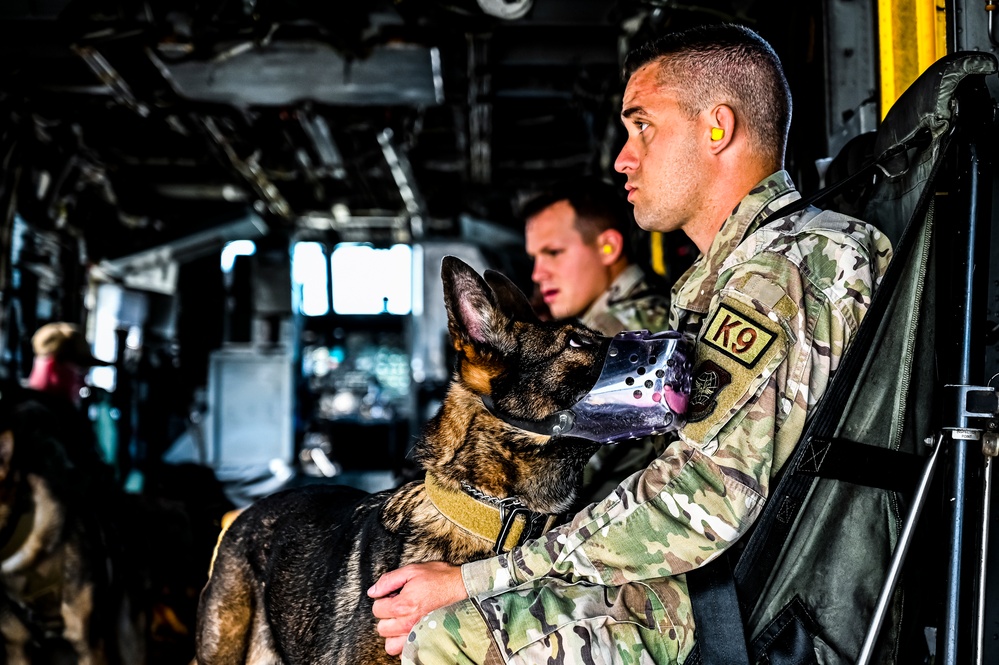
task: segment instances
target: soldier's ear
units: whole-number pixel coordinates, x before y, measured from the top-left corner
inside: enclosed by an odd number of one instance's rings
[[[596,239],[599,257],[602,265],[609,266],[620,260],[623,254],[624,246],[624,238],[622,234],[615,229],[607,229],[598,234]]]
[[[706,112],[705,124],[707,128],[705,136],[709,153],[717,155],[726,149],[733,141],[737,127],[736,116],[732,107],[727,104],[719,104]]]

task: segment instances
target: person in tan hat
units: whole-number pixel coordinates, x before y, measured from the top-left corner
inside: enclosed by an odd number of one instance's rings
[[[41,326],[32,337],[32,345],[35,357],[31,373],[28,379],[28,387],[44,393],[59,395],[76,404],[80,402],[80,391],[84,385],[84,376],[90,367],[109,364],[94,357],[84,335],[77,325],[64,322],[53,322]]]

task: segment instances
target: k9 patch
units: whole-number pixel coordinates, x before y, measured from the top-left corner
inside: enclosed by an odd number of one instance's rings
[[[795,314],[796,308],[782,291],[773,304],[753,299],[773,313],[770,317],[758,311],[754,305],[744,300],[746,293],[724,293],[715,310],[708,317],[699,337],[688,420],[681,434],[689,441],[706,443],[722,429],[767,382],[788,352],[788,334],[779,321]]]
[[[763,355],[778,336],[775,332],[742,313],[735,311],[723,303],[709,324],[702,338],[703,342],[715,348],[722,353],[747,368],[752,368]]]

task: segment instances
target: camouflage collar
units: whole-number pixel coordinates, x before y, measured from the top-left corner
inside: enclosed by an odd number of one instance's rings
[[[494,553],[499,554],[508,551],[531,538],[537,537],[551,528],[559,516],[530,511],[515,496],[501,499],[487,495],[463,483],[463,491],[444,487],[432,473],[428,472],[425,479],[425,488],[430,501],[444,517],[465,531],[493,543]]]
[[[617,277],[607,290],[608,297],[610,301],[618,300],[628,295],[640,285],[644,278],[644,274],[639,266],[630,263]]]
[[[672,295],[675,308],[703,314],[707,312],[720,269],[725,260],[762,221],[784,206],[800,198],[787,172],[782,170],[767,177],[751,190],[736,206],[715,237],[707,253],[700,256],[691,267],[674,285]]]

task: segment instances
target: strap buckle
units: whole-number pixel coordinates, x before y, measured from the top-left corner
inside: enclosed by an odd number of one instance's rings
[[[517,541],[513,546],[517,546],[529,539],[540,535],[546,522],[546,515],[534,512],[525,507],[516,497],[509,497],[499,501],[500,519],[500,531],[493,548],[494,554],[500,554],[504,552],[504,545],[516,521],[517,517],[522,515],[524,519],[524,526]]]

